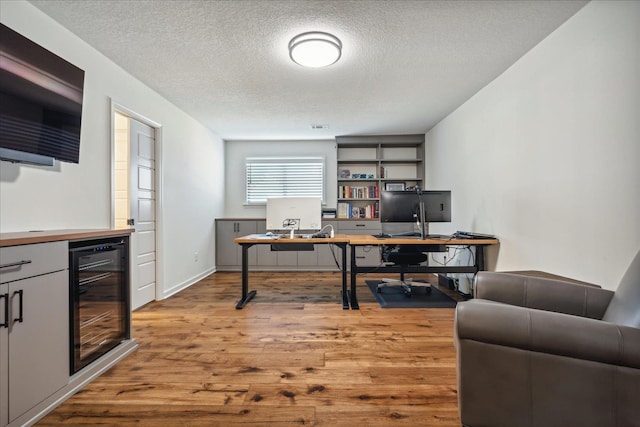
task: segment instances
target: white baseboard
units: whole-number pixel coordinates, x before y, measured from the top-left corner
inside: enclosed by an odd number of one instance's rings
[[[216,272],[215,266],[209,269],[169,289],[165,290],[162,294],[162,299],[165,299],[185,289],[208,276]]]

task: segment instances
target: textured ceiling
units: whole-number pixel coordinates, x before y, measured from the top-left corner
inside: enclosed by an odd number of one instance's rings
[[[36,6],[132,74],[225,139],[323,139],[349,134],[424,133],[504,71],[518,59],[584,6],[585,1],[366,1],[332,1],[312,0],[294,1],[118,0],[29,0]],[[295,64],[288,58],[287,43],[296,34],[312,30],[328,31],[340,38],[344,46],[342,58],[333,67],[308,69]],[[313,130],[311,124],[328,124],[329,129]]]

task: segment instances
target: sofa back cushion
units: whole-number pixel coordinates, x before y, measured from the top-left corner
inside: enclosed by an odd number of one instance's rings
[[[640,328],[640,249],[630,264],[630,265],[622,279],[602,319],[602,320],[613,323],[638,328]]]

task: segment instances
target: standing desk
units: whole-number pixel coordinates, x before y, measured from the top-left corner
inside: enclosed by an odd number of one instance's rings
[[[248,249],[254,245],[263,244],[293,245],[322,244],[333,244],[340,248],[342,253],[341,259],[342,285],[342,301],[343,309],[349,309],[349,299],[347,291],[346,254],[346,248],[349,241],[347,235],[336,235],[332,238],[309,238],[297,237],[292,239],[279,237],[274,236],[270,238],[265,235],[250,235],[234,239],[234,242],[241,245],[242,253],[242,296],[236,305],[236,309],[242,309],[256,294],[256,290],[248,291]]]
[[[438,239],[434,238],[424,239],[403,237],[378,238],[371,235],[349,235],[349,244],[352,248],[350,259],[350,284],[349,301],[352,309],[359,309],[356,290],[356,279],[358,273],[380,272],[401,274],[401,272],[412,273],[476,273],[485,269],[485,257],[484,250],[486,246],[499,244],[499,239],[470,239],[454,238],[448,239],[444,238]],[[355,246],[381,246],[383,245],[422,245],[427,247],[426,252],[443,252],[447,246],[472,246],[476,248],[474,266],[431,266],[427,265],[405,266],[357,266]]]

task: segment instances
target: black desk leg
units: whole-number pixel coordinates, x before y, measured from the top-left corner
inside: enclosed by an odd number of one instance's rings
[[[359,310],[359,305],[357,300],[356,287],[357,270],[356,253],[356,249],[355,251],[356,246],[351,246],[351,267],[350,265],[351,270],[350,274],[351,278],[350,285],[350,297],[351,309],[355,310]]]
[[[486,247],[483,245],[477,245],[476,248],[476,266],[478,271],[484,271],[485,269],[484,248]]]
[[[248,249],[254,245],[250,244],[241,244],[242,252],[242,298],[238,302],[235,309],[242,309],[246,303],[247,303],[256,295],[256,291],[248,292]]]
[[[342,300],[342,305],[344,310],[349,310],[349,300],[347,290],[347,258],[346,254],[347,248],[347,243],[336,244],[341,250],[341,262],[342,284],[342,290],[341,294]]]

